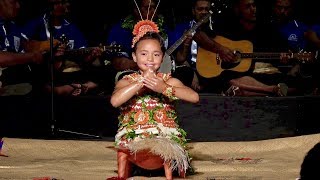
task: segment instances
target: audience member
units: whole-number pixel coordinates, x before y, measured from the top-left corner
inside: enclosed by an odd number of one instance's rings
[[[273,46],[276,50],[286,52],[290,52],[297,55],[285,61],[280,61],[279,63],[275,64],[284,75],[285,73],[290,80],[286,83],[291,87],[295,87],[297,93],[302,95],[306,93],[312,89],[312,69],[309,64],[312,64],[314,60],[314,55],[307,46],[307,39],[304,37],[308,29],[308,26],[300,20],[295,10],[296,8],[296,0],[274,0],[272,3],[271,17],[268,25],[271,29],[270,31],[274,39]]]

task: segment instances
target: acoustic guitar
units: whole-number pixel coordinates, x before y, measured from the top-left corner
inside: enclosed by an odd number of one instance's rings
[[[251,41],[245,40],[234,41],[224,37],[220,36],[216,36],[214,39],[216,42],[222,45],[231,49],[237,57],[236,61],[231,63],[227,62],[220,58],[219,54],[209,51],[199,47],[198,50],[196,68],[200,75],[206,78],[210,78],[219,76],[223,71],[227,70],[239,72],[246,72],[250,69],[253,59],[260,60],[280,60],[282,54],[287,56],[291,59],[297,60],[303,63],[307,63],[312,62],[317,58],[317,52],[310,52],[292,53],[282,52],[284,53],[278,52],[253,52],[253,45]]]
[[[209,19],[212,15],[213,14],[220,14],[229,7],[221,0],[216,0],[215,3],[211,3],[212,10],[209,10],[209,13],[208,13],[204,16],[195,24],[189,29],[172,45],[167,49],[163,58],[163,61],[159,69],[159,72],[166,73],[167,73],[171,72],[175,70],[175,63],[173,59],[171,58],[171,54],[180,46],[187,37],[187,35],[194,32],[198,27]]]
[[[79,63],[78,57],[82,57],[89,54],[93,49],[98,48],[103,52],[107,54],[116,53],[116,52],[120,52],[122,51],[122,47],[121,45],[113,44],[114,45],[104,46],[90,47],[75,49],[71,49],[67,47],[63,54],[63,55],[54,58],[54,64],[55,68],[59,69],[60,66],[61,68],[62,63],[68,61],[68,63],[74,64],[75,63]],[[35,40],[31,40],[24,43],[23,46],[26,52],[43,52],[44,56],[49,59],[50,54],[50,40],[40,41]],[[59,38],[53,40],[53,51],[55,51],[59,45],[68,45],[69,40],[67,38],[64,34]],[[106,59],[104,62],[100,62],[100,60],[98,61],[94,61],[100,64],[105,64],[106,66]],[[79,67],[75,68],[79,70]]]
[[[77,49],[68,49],[64,51],[64,56],[67,57],[79,56],[85,55],[91,52],[94,48],[98,48],[101,49],[102,52],[106,52],[110,53],[119,52],[123,49],[122,48],[120,45],[115,45],[117,44],[113,45],[105,46],[89,47]],[[49,40],[43,41],[30,40],[30,41],[24,43],[24,48],[26,52],[36,52],[34,51],[43,52],[49,52],[50,50],[50,42]],[[58,46],[62,44],[66,44],[69,42],[68,41],[65,36],[63,36],[58,39],[60,40],[54,39],[53,41],[53,45],[54,49]]]

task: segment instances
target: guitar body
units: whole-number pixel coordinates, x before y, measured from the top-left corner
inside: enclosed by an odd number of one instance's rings
[[[252,60],[251,58],[243,58],[239,57],[237,61],[233,63],[229,63],[225,62],[223,62],[222,58],[221,60],[218,54],[216,53],[211,52],[199,47],[198,50],[196,68],[199,74],[204,77],[206,78],[210,78],[215,77],[220,75],[223,71],[228,70],[240,72],[245,72],[249,70],[251,66]],[[218,43],[233,50],[236,54],[239,53],[252,53],[253,51],[253,44],[249,41],[246,40],[234,41],[231,40],[221,36],[217,36],[213,39]]]
[[[50,51],[50,42],[49,40],[43,41],[29,40],[31,41],[26,42],[25,41],[23,45],[26,52],[46,52]],[[53,41],[53,47],[55,48],[59,43],[59,41],[55,39]]]

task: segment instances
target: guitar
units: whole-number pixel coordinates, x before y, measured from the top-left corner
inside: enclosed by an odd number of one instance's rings
[[[246,40],[233,41],[221,36],[217,36],[213,39],[220,44],[229,48],[234,51],[234,53],[237,57],[237,61],[233,62],[234,63],[225,62],[220,58],[219,54],[211,52],[199,47],[198,50],[196,68],[200,75],[206,78],[211,78],[220,75],[223,71],[227,70],[239,72],[246,72],[251,68],[252,59],[271,60],[280,60],[282,54],[286,55],[292,59],[300,61],[303,63],[307,63],[312,62],[317,58],[317,52],[288,53],[274,52],[253,52],[253,45],[250,41]]]
[[[187,37],[187,35],[193,32],[210,17],[213,13],[212,11],[209,11],[209,13],[203,17],[192,27],[188,30],[172,45],[167,49],[163,58],[163,61],[159,69],[159,72],[165,73],[169,73],[172,72],[173,69],[174,71],[175,65],[174,61],[170,57],[172,53],[176,50]],[[212,4],[213,6],[213,3]]]
[[[80,56],[85,55],[91,52],[93,49],[98,48],[103,52],[111,53],[120,52],[122,51],[122,47],[119,45],[108,45],[110,46],[105,46],[89,47],[77,49],[68,49],[64,51],[64,57],[69,57]],[[38,51],[43,52],[45,53],[50,51],[50,42],[49,40],[43,41],[38,41],[32,40],[28,42],[27,41],[24,45],[24,48],[26,52],[33,52]],[[53,45],[54,49],[58,46],[62,44],[66,44],[69,42],[68,41],[65,36],[61,36],[59,40],[55,39],[53,41]]]

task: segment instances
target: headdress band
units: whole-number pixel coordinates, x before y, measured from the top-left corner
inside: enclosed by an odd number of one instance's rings
[[[154,15],[159,5],[160,1],[160,0],[158,2],[157,7],[154,12],[154,13],[151,18],[151,20],[148,20],[149,12],[150,5],[152,0],[150,0],[149,5],[147,19],[145,20],[143,20],[143,18],[139,8],[136,2],[136,0],[134,0],[134,1],[136,5],[142,20],[138,22],[135,25],[132,32],[134,36],[133,40],[132,41],[132,48],[133,48],[137,41],[148,32],[154,32],[159,33],[159,29],[157,25],[157,24],[152,21]]]
[[[134,47],[135,43],[143,36],[148,32],[154,32],[159,33],[159,29],[157,25],[152,21],[148,20],[141,20],[135,25],[132,34],[133,32],[134,37],[132,41],[132,47]]]

